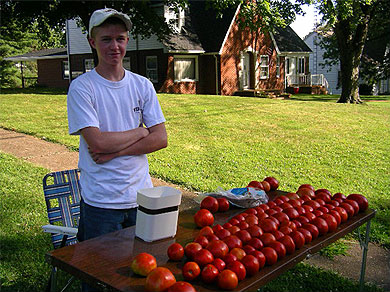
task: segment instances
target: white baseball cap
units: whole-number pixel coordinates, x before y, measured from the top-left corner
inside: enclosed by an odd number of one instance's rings
[[[114,17],[118,18],[123,21],[128,31],[130,31],[132,27],[132,23],[128,15],[125,14],[117,11],[117,10],[110,8],[103,8],[105,9],[100,9],[93,12],[90,19],[89,24],[89,36],[91,36],[91,34],[92,28],[101,25],[104,21],[110,17]]]

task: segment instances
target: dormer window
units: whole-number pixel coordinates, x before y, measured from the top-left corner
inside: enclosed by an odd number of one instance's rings
[[[177,8],[169,7],[165,6],[165,16],[166,20],[170,26],[174,29],[175,32],[179,33],[181,32],[181,28],[184,26],[185,22],[185,14],[184,9],[180,8],[182,7]]]

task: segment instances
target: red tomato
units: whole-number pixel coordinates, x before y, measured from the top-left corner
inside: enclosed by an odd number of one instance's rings
[[[194,254],[193,260],[202,268],[208,264],[209,264],[214,260],[214,256],[213,255],[210,251],[206,249],[203,249]]]
[[[303,203],[302,208],[304,208],[305,212],[303,213],[309,212],[313,212],[314,210],[315,209],[311,206],[307,205],[305,205]]]
[[[284,221],[288,221],[290,220],[289,216],[285,213],[284,212],[280,212],[273,215],[274,219],[275,217],[281,224]]]
[[[291,207],[291,208],[284,209],[283,212],[283,213],[287,215],[290,220],[292,220],[298,217],[299,215],[298,211],[294,208]]]
[[[272,201],[277,205],[279,206],[280,205],[284,203],[284,199],[283,201],[282,199],[277,197],[278,198],[276,198]]]
[[[196,289],[190,283],[183,281],[179,281],[177,282],[168,288],[167,292],[196,292]]]
[[[199,236],[197,236],[194,240],[194,242],[198,243],[203,247],[201,248],[205,248],[208,245],[209,241],[205,236],[201,235]]]
[[[278,225],[271,219],[265,218],[267,219],[262,220],[259,222],[259,226],[262,228],[263,232],[269,232],[267,233],[278,230]]]
[[[225,198],[220,197],[222,198],[217,198],[217,199],[219,206],[219,212],[224,212],[228,210],[229,210],[230,206],[230,205],[229,201]]]
[[[236,248],[238,247],[231,249],[229,253],[235,255],[238,261],[240,261],[246,254],[246,252],[241,248]]]
[[[260,268],[260,264],[257,258],[253,255],[247,254],[241,261],[241,262],[244,266],[246,270],[246,272],[249,276],[253,276],[254,275],[258,272]]]
[[[226,229],[227,229],[232,226],[233,226],[231,223],[227,222],[222,225],[222,227]]]
[[[212,261],[212,265],[214,265],[219,271],[220,272],[225,269],[226,265],[226,263],[220,258],[215,258],[213,262]]]
[[[311,201],[307,201],[302,205],[307,205],[312,207],[314,210],[320,207],[321,205],[318,201],[314,200],[309,200]]]
[[[246,270],[244,265],[239,261],[237,261],[230,263],[227,267],[227,269],[232,271],[236,274],[239,281],[242,281],[246,276]]]
[[[248,254],[253,251],[256,250],[254,247],[248,244],[244,245],[242,249],[244,250],[246,254]]]
[[[260,204],[258,207],[263,209],[265,211],[269,209],[270,207],[266,204],[262,203],[264,204]]]
[[[213,213],[215,213],[217,212],[219,208],[219,204],[217,199],[211,196],[207,196],[201,201],[200,208],[202,209],[206,209]]]
[[[227,229],[231,234],[232,235],[241,230],[238,226],[234,225],[236,226],[232,226]]]
[[[291,204],[293,208],[300,207],[302,205],[302,201],[299,199],[291,199],[289,202],[290,206]]]
[[[256,215],[252,214],[251,214],[247,216],[245,220],[248,223],[249,227],[255,225],[259,224],[258,223],[258,219]]]
[[[303,215],[298,216],[295,220],[301,223],[302,224],[306,224],[310,222],[310,221],[305,215],[308,213],[304,213]]]
[[[279,240],[285,247],[286,249],[286,253],[288,254],[292,254],[295,250],[295,243],[293,239],[289,235],[285,235],[284,237]]]
[[[305,224],[301,227],[307,230],[311,233],[312,237],[312,240],[316,239],[319,235],[319,230],[315,225],[308,223],[309,224]]]
[[[192,259],[196,253],[202,249],[202,247],[199,243],[195,242],[191,242],[185,245],[187,246],[184,247],[184,251],[187,258]]]
[[[285,202],[281,204],[280,207],[284,210],[288,208],[293,208],[293,206],[289,203],[291,202]]]
[[[248,245],[249,245],[256,249],[257,250],[261,250],[259,249],[263,248],[263,243],[259,238],[253,237],[252,238],[248,243]]]
[[[308,188],[302,188],[298,189],[296,193],[301,197],[305,195],[311,197],[309,198],[313,198],[315,197],[315,193],[312,189]]]
[[[266,181],[270,184],[271,190],[275,190],[279,187],[279,183],[277,179],[273,177],[267,177],[263,180]]]
[[[315,191],[315,188],[310,184],[301,184],[298,188],[298,190],[302,188],[307,188],[312,190]]]
[[[325,214],[329,213],[329,209],[324,205],[324,206],[319,207],[317,210],[321,211],[324,215]]]
[[[200,275],[201,271],[199,265],[195,262],[186,262],[183,267],[182,270],[183,277],[188,281],[194,280],[195,279]]]
[[[200,209],[194,216],[194,221],[197,226],[202,228],[203,227],[212,225],[214,222],[214,217],[210,211],[206,209]]]
[[[244,230],[248,228],[249,228],[249,224],[244,220],[245,221],[240,221],[237,225],[240,229]]]
[[[271,242],[276,241],[276,240],[275,236],[271,233],[265,233],[258,238],[263,242],[264,246],[268,246]]]
[[[316,199],[321,199],[327,203],[331,201],[331,196],[326,192],[320,191],[322,192],[317,192],[315,196]]]
[[[223,262],[224,261],[226,265],[228,265],[233,262],[238,260],[236,256],[233,254],[229,253],[223,258]]]
[[[218,285],[219,288],[223,290],[231,290],[235,289],[238,285],[238,278],[236,274],[233,271],[226,269],[219,274],[217,279]]]
[[[338,227],[341,223],[341,217],[339,213],[335,210],[332,210],[328,213],[331,215],[336,219]]]
[[[263,190],[264,189],[262,183],[259,181],[253,180],[255,181],[248,182],[250,183],[246,186],[249,187],[250,187]]]
[[[308,218],[309,222],[316,218],[316,215],[315,214],[310,212],[306,212],[306,213],[302,215],[307,218]]]
[[[202,270],[201,274],[201,278],[204,283],[210,283],[214,282],[217,278],[219,274],[219,270],[213,265],[211,264],[207,264]]]
[[[258,225],[255,225],[248,227],[248,229],[245,229],[248,231],[252,238],[254,237],[258,237],[262,235],[263,234],[263,230]]]
[[[321,199],[317,198],[313,200],[317,202],[321,205],[319,206],[324,206],[325,205],[325,201]]]
[[[227,229],[219,229],[221,230],[217,230],[215,233],[216,236],[220,239],[222,239],[226,237],[231,235],[230,231]]]
[[[175,261],[179,261],[183,258],[184,254],[184,249],[182,245],[178,243],[172,243],[168,248],[167,252],[169,259]]]
[[[330,214],[324,214],[321,218],[325,219],[326,222],[328,226],[328,232],[334,232],[337,228],[338,226],[337,221],[334,216],[333,216]]]
[[[287,252],[286,248],[283,243],[282,243],[279,241],[275,241],[270,244],[269,247],[273,248],[277,253],[278,257],[278,259],[281,259],[285,257]]]
[[[291,200],[295,200],[300,198],[299,195],[293,192],[290,192],[285,195]]]
[[[224,241],[220,240],[214,240],[216,241],[211,241],[206,248],[212,253],[215,258],[223,258],[229,252],[229,248],[227,244]]]
[[[296,230],[297,228],[296,223],[292,221],[287,221],[289,222],[283,222],[280,226],[279,231],[281,227],[288,227],[292,229],[292,231]]]
[[[304,228],[299,228],[296,230],[303,234],[305,240],[305,244],[307,244],[311,242],[312,240],[312,235],[310,231]]]
[[[264,247],[261,251],[264,255],[266,259],[266,265],[268,265],[270,266],[276,263],[278,259],[278,257],[277,253],[273,248],[269,247]]]
[[[245,244],[252,238],[250,234],[247,230],[241,230],[237,232],[236,231],[235,236],[236,236],[241,240],[243,244]]]
[[[294,241],[296,249],[299,249],[304,246],[305,242],[305,238],[303,234],[302,233],[298,231],[294,231],[289,235]]]
[[[289,227],[287,226],[281,226],[279,229],[279,231],[283,233],[283,236],[286,235],[290,234],[293,230]],[[289,222],[291,222],[290,220]]]
[[[348,215],[348,218],[350,218],[354,216],[355,211],[354,208],[349,204],[344,202],[340,204],[339,207],[344,208]]]
[[[206,238],[207,238],[209,242],[216,240],[219,240],[219,237],[214,234],[209,234],[211,235],[207,235]]]
[[[332,196],[331,192],[329,190],[325,189],[317,189],[315,192],[315,194],[317,194],[321,192],[324,192],[330,195],[331,196]]]
[[[236,236],[234,234],[223,239],[224,242],[228,245],[229,249],[230,250],[236,247],[241,247],[243,246],[242,241]]]
[[[266,181],[261,181],[262,185],[263,185],[263,189],[265,192],[269,192],[271,189],[271,185]]]
[[[259,265],[259,267],[260,269],[264,267],[266,260],[265,256],[264,255],[261,251],[257,250],[254,251],[249,254],[254,256],[258,259]]]
[[[340,193],[335,193],[332,198],[333,199],[340,199],[345,200],[346,198],[346,196],[344,194]]]
[[[154,269],[147,275],[145,285],[145,291],[161,292],[166,290],[171,286],[176,283],[176,280],[174,276],[170,270],[164,267],[158,267]]]
[[[347,211],[343,208],[338,206],[339,207],[335,207],[334,210],[335,212],[336,210],[339,214],[341,218],[341,222],[344,222],[348,220],[348,215]]]
[[[340,203],[337,201],[332,199],[328,204],[333,205],[335,207],[339,206]]]
[[[359,205],[355,200],[351,200],[347,198],[343,203],[347,203],[351,205],[353,207],[354,211],[354,215],[357,215],[359,212]]]
[[[217,224],[213,226],[212,229],[214,233],[219,230],[224,229],[224,227],[219,224]]]
[[[271,233],[274,235],[274,236],[276,240],[277,240],[283,237],[285,234],[279,230],[277,230]]]
[[[134,273],[143,276],[147,276],[151,271],[157,267],[157,263],[155,257],[152,255],[148,253],[143,252],[135,256],[133,260],[132,259],[131,267]]]
[[[317,227],[319,231],[319,235],[323,235],[327,233],[329,229],[328,225],[325,219],[318,217],[317,217],[310,223]]]

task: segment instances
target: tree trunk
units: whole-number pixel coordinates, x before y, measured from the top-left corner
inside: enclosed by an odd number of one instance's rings
[[[340,57],[341,83],[342,89],[340,99],[336,102],[341,103],[362,103],[359,93],[359,72],[360,62],[365,42],[367,37],[369,21],[370,21],[370,10],[368,8],[364,14],[359,23],[355,28],[351,28],[352,18],[339,18],[334,27],[334,31],[337,40]]]

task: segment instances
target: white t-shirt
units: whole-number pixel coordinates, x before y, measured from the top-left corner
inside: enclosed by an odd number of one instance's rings
[[[89,127],[96,127],[103,131],[124,131],[136,128],[142,123],[148,128],[166,121],[165,120],[152,83],[146,78],[126,70],[124,78],[118,82],[112,82],[99,75],[96,71],[92,70],[80,76],[71,83],[67,97],[69,131],[70,135],[79,135],[82,128]],[[115,158],[103,164],[95,164],[88,151],[88,146],[84,138],[80,134],[79,161],[79,167],[81,171],[80,182],[84,201],[88,204],[96,207],[114,209],[124,209],[136,207],[136,200],[137,190],[148,187],[152,187],[148,163],[146,155],[123,156]]]

